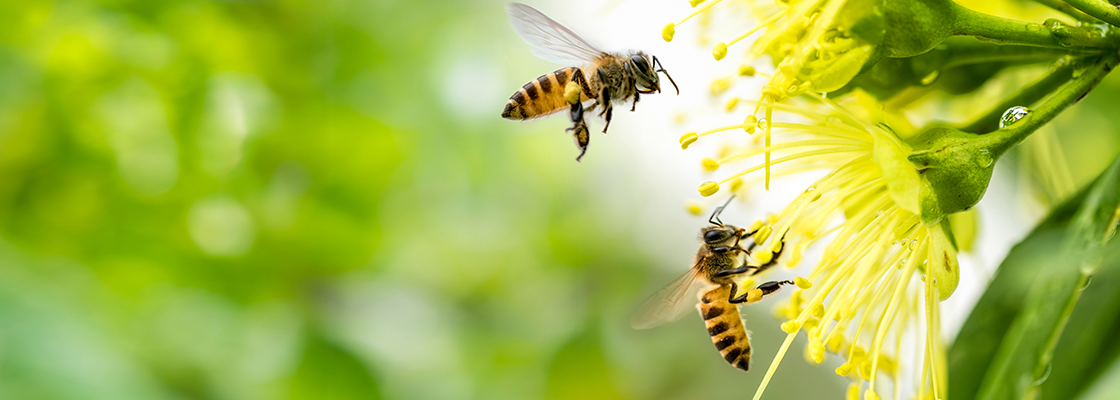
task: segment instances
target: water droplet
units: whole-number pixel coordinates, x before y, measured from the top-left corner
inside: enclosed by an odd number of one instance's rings
[[[981,168],[986,168],[990,166],[994,163],[994,159],[991,154],[990,150],[983,148],[977,152],[975,157],[977,163]]]
[[[929,85],[933,83],[939,77],[940,73],[940,71],[936,70],[927,75],[921,79],[920,83],[923,85]]]
[[[1088,287],[1092,281],[1092,275],[1089,275],[1084,283],[1081,288],[1084,289]]]
[[[909,246],[908,246],[910,250],[916,250],[918,243],[919,242],[915,239],[910,242]]]
[[[762,130],[766,130],[769,124],[769,121],[765,118],[761,118],[763,119],[759,119],[757,124],[758,128]]]
[[[1008,109],[1001,117],[999,124],[1000,129],[1005,128],[1017,122],[1029,114],[1030,110],[1026,107],[1020,106],[1016,106]]]
[[[901,268],[908,263],[908,259],[907,258],[903,258],[898,265],[897,268]]]
[[[806,193],[810,193],[816,190],[817,189],[813,186],[809,186],[805,191]]]
[[[1037,32],[1041,31],[1042,27],[1040,24],[1034,23],[1030,23],[1026,25],[1026,29],[1029,31],[1033,32]]]
[[[1048,378],[1052,370],[1052,363],[1048,363],[1044,372],[1043,372],[1042,376],[1033,382],[1033,386],[1039,386],[1045,382]]]

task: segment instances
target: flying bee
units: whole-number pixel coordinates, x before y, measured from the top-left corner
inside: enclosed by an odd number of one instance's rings
[[[565,67],[544,75],[526,84],[511,96],[501,115],[505,119],[524,120],[542,117],[567,109],[573,125],[565,131],[572,132],[580,152],[577,161],[585,154],[589,141],[588,128],[582,113],[601,107],[600,114],[606,119],[605,134],[612,117],[613,103],[623,103],[633,97],[631,112],[635,110],[640,94],[660,93],[659,73],[665,73],[679,95],[679,89],[655,56],[651,57],[639,51],[633,51],[626,54],[612,54],[599,50],[567,28],[526,4],[510,3],[506,8],[513,28],[526,42],[533,46],[533,53],[546,60],[575,66]]]
[[[791,281],[771,281],[763,283],[739,296],[736,278],[754,275],[776,265],[780,250],[765,264],[751,265],[750,251],[757,245],[752,241],[745,249],[741,244],[757,232],[722,223],[718,216],[728,204],[726,203],[714,211],[709,220],[710,225],[701,229],[700,236],[703,242],[700,246],[689,271],[653,295],[640,306],[630,324],[637,329],[646,329],[679,319],[693,302],[689,300],[690,295],[697,294],[699,298],[698,308],[713,342],[724,359],[733,366],[744,371],[749,371],[751,351],[749,332],[745,329],[737,305],[744,303],[754,303],[775,292],[782,286],[795,284]]]

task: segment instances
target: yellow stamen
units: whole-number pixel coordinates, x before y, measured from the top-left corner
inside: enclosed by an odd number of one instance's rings
[[[716,193],[719,189],[719,184],[715,182],[711,181],[707,181],[702,184],[698,189],[701,195],[705,197],[708,197]]]
[[[703,212],[703,208],[702,204],[696,201],[691,201],[691,200],[686,203],[686,209],[690,214],[695,215],[701,215]]]
[[[717,161],[707,157],[701,159],[701,164],[704,169],[708,171],[714,171],[719,168],[720,164]]]
[[[768,369],[752,400],[759,400],[777,368],[791,344],[796,336],[796,333],[789,333],[783,343]]]
[[[689,145],[697,141],[698,140],[698,136],[696,132],[689,132],[681,136],[680,140],[681,148],[683,149],[687,149]]]
[[[713,0],[698,8],[687,16],[674,25],[680,25],[686,22],[690,19],[699,14],[707,10],[713,6],[721,2],[723,0]]]
[[[719,183],[725,183],[733,179],[740,177],[749,173],[767,167],[767,179],[769,176],[769,166],[783,163],[798,159],[820,155],[859,151],[859,148],[830,148],[828,149],[822,149],[804,152],[776,159],[770,162],[769,157],[769,152],[766,152],[767,160],[766,164],[754,166],[724,179]],[[767,185],[767,189],[770,187]]]
[[[777,13],[772,15],[751,29],[737,37],[726,43],[722,42],[718,43],[713,50],[713,55],[717,61],[720,60],[726,56],[727,47],[732,45],[742,40],[761,29],[773,23],[779,19],[785,14],[782,13]]]
[[[667,42],[671,42],[673,40],[675,33],[675,24],[671,22],[665,25],[662,31],[662,35],[663,39]]]

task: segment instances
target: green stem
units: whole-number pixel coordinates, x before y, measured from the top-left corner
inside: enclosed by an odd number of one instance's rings
[[[954,15],[952,31],[953,35],[962,35],[973,36],[979,39],[1001,44],[1020,44],[1033,46],[1082,50],[1107,49],[1116,47],[1112,40],[1102,35],[1093,35],[1076,27],[1062,25],[1053,27],[1009,19],[974,11],[951,2]]]
[[[996,62],[1004,62],[1017,65],[1044,62],[1048,62],[1068,54],[1068,50],[1018,45],[995,45],[991,43],[972,41],[979,45],[953,47],[947,46],[950,51],[948,61],[941,68],[946,69],[968,65]],[[949,40],[942,44],[949,44]]]
[[[1034,0],[1035,2],[1065,14],[1081,22],[1094,23],[1099,23],[1099,20],[1088,15],[1060,0]]]
[[[1120,10],[1115,6],[1105,1],[1097,0],[1063,0],[1071,6],[1103,21],[1115,26],[1120,26]]]
[[[1049,122],[1067,108],[1077,102],[1091,91],[1118,63],[1118,54],[1110,53],[1100,57],[1093,65],[1056,92],[1040,106],[1009,127],[1000,129],[985,136],[992,140],[990,149],[993,155],[1000,155],[1014,145],[1019,143],[1035,131]]]
[[[1071,78],[1074,64],[1073,60],[1063,59],[1064,62],[1060,64],[1044,77],[1038,81],[1021,89],[1017,92],[1008,97],[984,114],[978,117],[961,129],[968,132],[979,133],[987,133],[998,129],[998,122],[1002,114],[1008,109],[1015,106],[1029,106],[1051,93]]]

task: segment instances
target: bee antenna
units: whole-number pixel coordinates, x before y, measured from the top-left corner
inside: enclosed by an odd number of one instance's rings
[[[658,72],[664,73],[674,87],[676,91],[677,95],[679,95],[679,89],[667,71],[663,67],[659,61],[656,56],[652,56],[653,63],[659,68],[655,71]]]
[[[709,222],[714,225],[720,225],[720,226],[724,225],[719,218],[719,216],[725,208],[735,197],[733,194],[724,204],[716,208],[713,213],[710,217]]]

